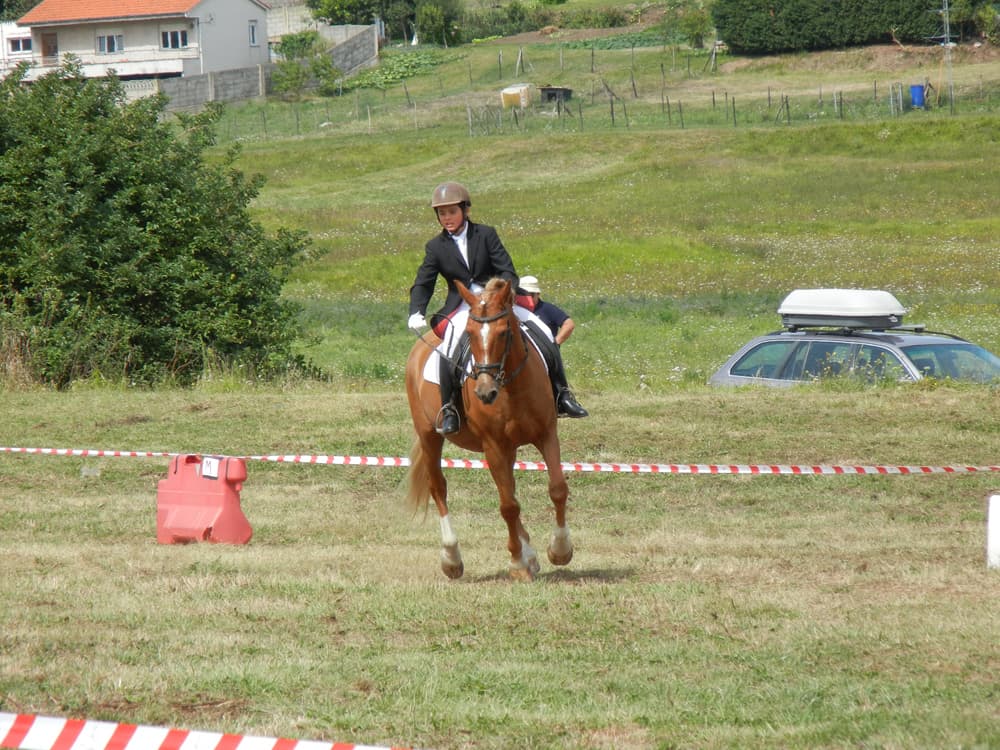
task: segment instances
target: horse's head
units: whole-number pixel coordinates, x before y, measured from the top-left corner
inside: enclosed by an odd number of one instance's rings
[[[499,278],[494,278],[489,281],[481,294],[477,296],[457,281],[458,290],[470,308],[470,312],[466,329],[469,335],[472,358],[472,377],[475,381],[475,393],[482,402],[488,405],[494,402],[504,384],[513,378],[517,373],[508,371],[508,360],[515,338],[519,333],[518,320],[513,311],[514,293],[510,282]]]

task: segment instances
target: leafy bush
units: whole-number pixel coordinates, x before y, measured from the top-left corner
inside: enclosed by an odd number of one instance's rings
[[[587,49],[612,50],[661,46],[679,41],[678,37],[672,37],[666,34],[663,29],[659,28],[636,32],[619,34],[594,39],[565,42],[563,46],[568,49]]]
[[[440,64],[459,57],[459,55],[434,49],[422,49],[411,51],[399,51],[384,49],[380,53],[380,61],[378,67],[365,70],[345,82],[344,90],[371,88],[385,89],[406,79],[431,70]]]
[[[247,177],[232,166],[237,155],[233,150],[216,165],[207,164],[203,153],[214,143],[219,107],[180,118],[180,129],[164,122],[164,99],[152,98],[126,104],[118,80],[84,80],[76,60],[24,87],[24,66],[0,84],[0,325],[5,355],[15,357],[33,380],[62,387],[77,379],[95,376],[146,384],[168,381],[191,383],[199,377],[207,358],[238,363],[262,376],[302,365],[290,352],[298,333],[295,307],[280,299],[283,280],[305,250],[304,235],[281,231],[271,237],[249,218],[248,206],[258,193],[262,180]]]
[[[529,5],[517,0],[513,0],[505,6],[496,6],[477,10],[467,9],[462,19],[462,38],[467,41],[492,37],[500,37],[539,30],[547,26],[555,26],[563,28],[616,28],[629,24],[629,16],[625,9],[619,7],[585,8],[558,10],[552,7],[555,2],[544,2],[537,5]]]
[[[629,15],[623,7],[604,7],[602,8],[581,8],[568,10],[560,14],[558,21],[558,25],[565,28],[616,28],[628,25],[629,21]]]
[[[926,0],[845,0],[835,3],[818,0],[716,0],[710,11],[719,36],[733,51],[752,54],[835,48],[887,41],[926,42],[939,32],[939,17],[930,11]]]

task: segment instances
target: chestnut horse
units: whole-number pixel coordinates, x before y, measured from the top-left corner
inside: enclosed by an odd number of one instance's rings
[[[568,489],[562,468],[553,393],[543,359],[521,328],[514,310],[514,294],[510,282],[494,278],[478,296],[456,281],[457,286],[470,311],[467,325],[472,357],[471,371],[460,387],[462,402],[461,430],[446,438],[459,447],[484,454],[499,494],[500,512],[508,527],[511,578],[531,581],[541,568],[520,517],[520,506],[515,496],[514,464],[519,446],[531,444],[539,450],[547,467],[549,496],[555,507],[556,524],[548,549],[549,560],[556,565],[568,565],[574,552],[566,519]],[[464,568],[458,542],[449,520],[446,480],[440,464],[445,437],[435,432],[435,419],[441,405],[439,385],[424,380],[425,364],[440,340],[429,334],[414,344],[406,365],[406,387],[413,422],[417,436],[410,457],[408,504],[415,510],[426,509],[432,496],[439,512],[442,543],[441,562],[444,573],[451,578],[461,578]]]

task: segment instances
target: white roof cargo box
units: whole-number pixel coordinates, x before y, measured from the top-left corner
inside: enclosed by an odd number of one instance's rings
[[[889,292],[877,290],[835,289],[802,289],[791,292],[777,309],[786,328],[813,327],[821,326],[825,327],[881,329],[901,326],[906,311],[895,297]]]

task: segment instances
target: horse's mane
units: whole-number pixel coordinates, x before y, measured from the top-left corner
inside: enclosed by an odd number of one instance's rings
[[[503,279],[498,277],[493,277],[486,284],[482,293],[482,300],[487,303],[491,301],[500,291],[507,282]],[[507,300],[499,300],[503,303]]]

